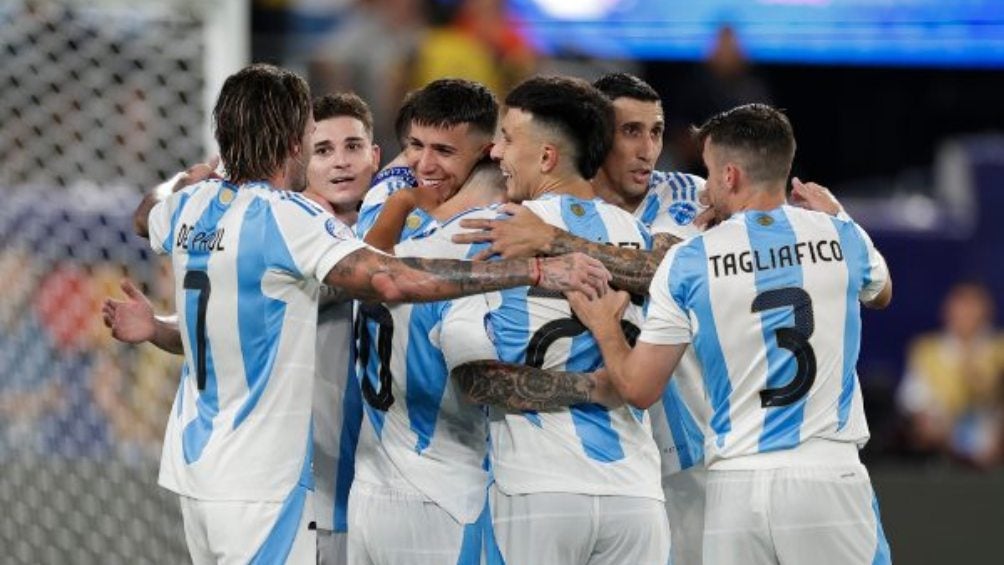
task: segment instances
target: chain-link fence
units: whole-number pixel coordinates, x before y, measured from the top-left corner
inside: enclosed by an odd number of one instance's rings
[[[117,283],[125,275],[142,284],[161,311],[171,308],[172,282],[165,263],[151,255],[131,230],[131,214],[143,188],[202,158],[203,22],[198,2],[97,2],[8,2],[0,4],[0,279],[0,509],[0,563],[183,563],[187,560],[177,498],[155,485],[163,429],[177,385],[180,360],[149,347],[132,347],[114,343],[100,321],[100,305],[105,296],[120,294]]]

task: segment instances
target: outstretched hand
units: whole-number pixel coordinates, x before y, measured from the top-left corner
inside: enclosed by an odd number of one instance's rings
[[[142,343],[153,339],[156,330],[153,306],[143,293],[129,279],[122,279],[121,287],[127,298],[123,301],[111,299],[106,299],[102,308],[103,319],[105,326],[111,329],[113,338],[126,343]]]
[[[479,243],[489,243],[490,247],[474,256],[472,260],[483,260],[496,255],[506,259],[511,258],[530,257],[547,254],[556,229],[543,221],[535,214],[523,206],[512,203],[507,203],[499,209],[509,218],[495,220],[485,219],[468,219],[460,221],[460,227],[482,231],[453,235],[453,242],[462,244]]]
[[[538,286],[544,289],[560,291],[578,291],[593,299],[603,295],[609,289],[610,274],[600,261],[582,253],[573,253],[557,257],[538,259],[540,269]]]

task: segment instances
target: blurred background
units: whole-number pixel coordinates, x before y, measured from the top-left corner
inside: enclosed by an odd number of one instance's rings
[[[392,122],[403,94],[443,75],[481,80],[502,97],[511,86],[533,73],[565,73],[591,79],[616,69],[637,73],[662,94],[668,126],[660,168],[705,173],[686,129],[714,113],[751,100],[769,102],[787,111],[799,142],[794,174],[829,186],[884,253],[897,282],[894,304],[883,312],[865,312],[859,372],[873,436],[863,455],[873,475],[893,553],[899,563],[1000,563],[1004,557],[997,535],[1004,523],[1004,336],[997,307],[1004,303],[1004,4],[1001,0],[470,0],[1,0],[0,7],[0,383],[0,563],[186,563],[177,500],[155,486],[163,425],[178,383],[179,362],[150,348],[116,345],[100,323],[99,306],[125,275],[142,283],[162,312],[171,311],[172,282],[163,264],[131,232],[130,214],[145,189],[213,153],[207,112],[225,76],[251,60],[280,64],[304,74],[315,93],[353,89],[371,104],[385,161],[398,153]]]

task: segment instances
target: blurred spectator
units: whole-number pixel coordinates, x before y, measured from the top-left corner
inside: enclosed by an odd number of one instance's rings
[[[907,361],[907,371],[899,388],[897,401],[908,422],[907,436],[912,448],[922,453],[933,454],[942,453],[981,468],[991,467],[1002,462],[1002,433],[1004,405],[1004,335],[993,327],[995,303],[984,285],[973,282],[962,282],[951,288],[944,301],[942,313],[944,327],[941,332],[917,337],[910,346]]]
[[[377,144],[383,147],[396,147],[398,143],[393,128],[393,120],[407,87],[407,66],[415,51],[425,25],[425,3],[421,0],[360,0],[345,17],[343,22],[314,55],[310,67],[310,80],[312,91],[319,95],[332,92],[354,91],[370,105],[374,118],[374,137]]]
[[[766,82],[756,74],[742,49],[739,39],[734,29],[729,26],[722,26],[718,31],[712,50],[702,66],[696,69],[695,73],[676,90],[669,93],[670,98],[679,97],[679,103],[671,106],[678,108],[669,115],[669,127],[674,157],[679,160],[677,168],[690,172],[702,172],[701,147],[693,140],[689,129],[691,125],[700,124],[713,115],[743,104],[755,102],[774,104]]]

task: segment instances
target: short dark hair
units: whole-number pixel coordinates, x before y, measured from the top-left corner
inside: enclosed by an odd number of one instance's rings
[[[469,80],[449,78],[434,80],[422,88],[408,93],[398,114],[395,123],[395,129],[399,140],[404,140],[412,123],[439,128],[448,128],[466,123],[474,130],[490,136],[494,135],[497,123],[499,106],[496,97],[485,85]]]
[[[607,74],[594,81],[593,85],[611,100],[615,101],[619,98],[628,98],[648,102],[661,102],[661,98],[652,86],[637,76],[622,72],[616,72]]]
[[[294,150],[302,141],[311,112],[309,87],[303,79],[290,71],[266,64],[252,64],[226,78],[213,111],[215,137],[219,145],[222,160],[229,179],[237,183],[268,178],[281,168]]]
[[[505,99],[505,105],[509,108],[519,109],[532,114],[533,120],[557,130],[573,147],[576,168],[583,178],[590,179],[594,176],[612,147],[615,118],[611,101],[597,89],[582,79],[557,76],[541,76],[528,79],[514,88]]]
[[[702,146],[707,139],[713,144],[744,153],[745,171],[753,182],[786,181],[790,171],[796,147],[792,126],[786,116],[779,110],[765,104],[755,103],[740,106],[713,116],[698,128],[694,128],[694,134]]]
[[[371,141],[373,136],[373,118],[370,108],[364,100],[354,93],[348,92],[329,94],[315,98],[313,102],[313,114],[316,122],[337,117],[348,117],[360,120]]]

